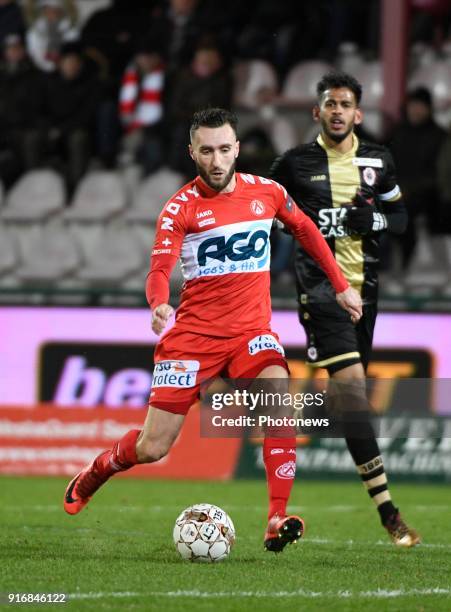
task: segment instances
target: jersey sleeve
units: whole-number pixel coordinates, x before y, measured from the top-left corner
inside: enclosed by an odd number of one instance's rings
[[[170,293],[169,286],[169,280],[173,269],[180,255],[183,240],[186,233],[186,221],[184,212],[181,210],[180,205],[169,202],[162,211],[158,219],[154,244],[151,254],[150,265],[150,270],[147,276],[146,283],[146,298],[152,310],[161,304],[168,303]]]
[[[275,216],[287,226],[296,239],[310,256],[317,262],[329,279],[336,292],[341,293],[349,287],[349,284],[343,275],[326,241],[319,230],[311,219],[304,213],[300,209],[282,186],[275,183],[281,189],[277,195],[278,201],[278,207]]]
[[[395,202],[401,199],[402,196],[401,191],[397,182],[395,165],[391,153],[385,148],[383,156],[384,169],[378,189],[378,197],[381,202]]]

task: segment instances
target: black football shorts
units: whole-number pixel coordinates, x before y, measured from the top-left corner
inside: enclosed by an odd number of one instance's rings
[[[305,331],[307,340],[307,362],[314,367],[323,367],[331,374],[351,365],[361,362],[366,370],[369,361],[372,345],[374,329],[377,313],[377,303],[363,305],[363,317],[355,326],[352,322],[350,315],[335,302],[315,303],[301,304],[299,310],[299,319]]]

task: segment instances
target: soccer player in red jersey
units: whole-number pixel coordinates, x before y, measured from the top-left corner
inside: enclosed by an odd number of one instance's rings
[[[102,453],[70,482],[65,494],[64,507],[69,514],[79,513],[100,486],[114,474],[138,464],[158,461],[168,453],[181,428],[190,406],[199,398],[200,382],[225,374],[230,378],[265,379],[284,382],[288,377],[288,367],[277,334],[271,330],[270,275],[270,231],[274,217],[283,222],[324,271],[336,294],[337,303],[356,321],[362,316],[361,297],[349,285],[340,271],[330,250],[316,226],[296,205],[284,188],[271,179],[234,172],[239,149],[236,131],[237,121],[234,114],[225,110],[212,108],[195,113],[191,127],[189,152],[197,167],[198,176],[182,188],[166,203],[159,217],[146,288],[147,299],[152,310],[152,329],[158,335],[163,332],[174,309],[168,304],[170,273],[180,257],[185,280],[175,324],[156,345],[154,375],[149,402],[149,411],[143,429],[130,431],[109,450]],[[265,535],[265,548],[277,552],[303,535],[304,523],[298,516],[287,516],[286,509],[294,478],[295,435],[277,437],[266,431],[263,452],[267,476],[269,499],[268,525]]]

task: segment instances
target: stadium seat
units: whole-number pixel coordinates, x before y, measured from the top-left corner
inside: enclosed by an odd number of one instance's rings
[[[17,276],[24,282],[41,283],[50,284],[72,273],[79,267],[81,259],[80,249],[65,226],[61,222],[50,223],[39,229],[31,243],[29,249],[24,258],[23,264],[17,269]]]
[[[51,169],[41,169],[28,172],[20,178],[10,190],[5,199],[5,205],[2,212],[2,218],[6,221],[20,222],[43,221],[60,212],[64,209],[66,198],[64,182],[61,176]]]
[[[166,201],[184,184],[184,176],[168,168],[161,168],[142,181],[139,186],[131,207],[125,212],[125,218],[127,221],[140,223],[144,222],[151,223],[155,223]]]
[[[338,55],[336,63],[337,68],[341,71],[352,75],[365,61],[363,54],[356,43],[352,41],[343,41],[338,48]]]
[[[236,64],[233,69],[234,85],[234,106],[250,109],[256,109],[260,107],[262,102],[261,98],[262,94],[270,98],[278,93],[279,88],[277,74],[275,69],[269,62],[258,59],[241,61]]]
[[[413,73],[408,82],[408,89],[410,90],[419,86],[423,86],[429,89],[433,97],[435,110],[442,111],[451,106],[451,66],[449,62],[443,60],[439,60],[430,65],[422,65]]]
[[[418,240],[415,252],[404,280],[405,285],[410,291],[419,292],[441,289],[446,286],[450,279],[451,261],[451,244],[447,236],[430,236],[423,227],[418,227]]]
[[[354,70],[353,76],[361,83],[363,90],[362,100],[361,105],[364,111],[375,110],[381,110],[382,99],[384,92],[384,87],[382,69],[381,63],[378,61],[371,61],[362,64]]]
[[[96,285],[112,285],[122,281],[132,274],[146,266],[140,246],[136,241],[134,236],[129,230],[127,226],[123,227],[107,227],[100,236],[83,268],[77,274],[77,279]]]
[[[148,263],[155,238],[156,226],[152,224],[147,224],[130,223],[129,227],[131,235],[133,235],[136,242],[139,246],[143,255]]]
[[[298,144],[297,131],[288,117],[277,115],[272,119],[266,123],[266,128],[277,154],[279,155]]]
[[[19,259],[18,249],[12,233],[6,228],[0,225],[0,276],[8,273],[17,266]]]
[[[66,221],[87,222],[95,222],[106,221],[121,213],[126,208],[127,202],[126,188],[120,176],[115,171],[92,171],[82,178],[77,188],[72,202],[70,207],[65,213],[64,217]]]
[[[283,84],[279,102],[281,105],[306,107],[310,107],[315,103],[317,98],[316,89],[317,83],[326,72],[332,70],[332,66],[324,62],[317,60],[311,60],[298,63],[290,69]]]
[[[363,109],[363,121],[362,125],[365,130],[366,131],[373,136],[375,140],[382,141],[385,133],[385,124],[386,120],[385,116],[383,112],[375,109]]]

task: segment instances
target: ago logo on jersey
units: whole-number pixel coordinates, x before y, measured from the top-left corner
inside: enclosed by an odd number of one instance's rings
[[[254,222],[240,222],[216,228],[197,234],[188,235],[182,248],[183,270],[187,279],[236,273],[256,272],[269,270],[270,258],[270,241],[271,219]]]

